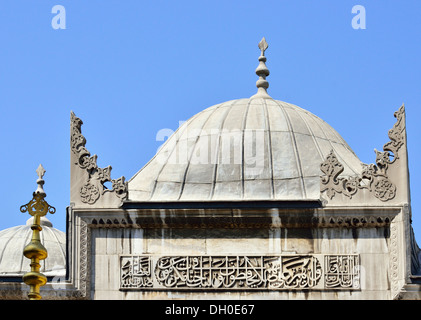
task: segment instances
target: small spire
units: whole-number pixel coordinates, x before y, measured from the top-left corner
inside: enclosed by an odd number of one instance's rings
[[[22,254],[27,258],[31,260],[30,265],[31,271],[24,274],[22,278],[25,284],[29,285],[30,289],[28,294],[29,300],[37,300],[41,299],[40,290],[40,286],[44,286],[47,282],[47,278],[44,274],[40,273],[40,266],[41,268],[40,260],[43,260],[47,258],[48,254],[47,250],[41,242],[40,232],[42,231],[41,220],[48,212],[54,214],[56,210],[55,208],[49,205],[45,199],[46,195],[43,189],[44,182],[43,177],[46,172],[41,163],[36,171],[38,177],[37,182],[38,186],[36,191],[33,194],[32,200],[25,205],[20,206],[20,210],[22,213],[27,212],[32,216],[31,224],[32,234],[31,241],[25,247]]]
[[[43,190],[43,186],[45,182],[43,179],[43,177],[46,171],[41,164],[40,164],[37,169],[36,172],[38,176],[37,182],[38,186],[36,191],[34,192],[36,193],[45,195],[45,191]]]
[[[266,78],[270,73],[265,63],[266,62],[265,51],[266,51],[268,47],[268,42],[267,44],[266,40],[264,36],[260,42],[259,42],[258,46],[261,51],[261,54],[258,60],[259,60],[259,64],[255,71],[259,78],[256,83],[256,87],[258,88],[258,92],[250,98],[258,97],[263,98],[272,98],[268,95],[267,90],[268,86],[269,88],[269,84]]]

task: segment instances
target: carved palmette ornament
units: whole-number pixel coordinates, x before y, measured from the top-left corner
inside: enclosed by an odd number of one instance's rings
[[[122,199],[126,199],[128,195],[128,192],[127,183],[124,176],[120,177],[121,178],[111,180],[112,183],[112,187],[116,194],[116,196]]]
[[[404,143],[405,139],[405,111],[403,104],[399,110],[394,113],[394,117],[398,120],[388,134],[391,141],[385,144],[382,152],[375,149],[376,157],[375,164],[363,164],[363,168],[360,175],[348,177],[338,177],[344,171],[344,167],[339,161],[335,155],[333,150],[329,153],[325,160],[319,167],[323,173],[321,177],[321,192],[325,192],[329,199],[332,199],[336,193],[340,193],[350,198],[361,189],[368,189],[377,198],[382,201],[387,201],[393,199],[396,194],[396,186],[389,178],[387,173],[389,165],[395,162],[399,157],[398,151]]]
[[[72,152],[76,155],[76,159],[75,164],[87,171],[89,177],[85,184],[80,189],[80,197],[82,202],[88,204],[92,205],[106,192],[112,192],[122,200],[127,198],[128,192],[128,187],[126,182],[124,176],[115,180],[111,178],[111,173],[112,167],[110,166],[103,168],[98,167],[97,162],[97,155],[91,156],[89,151],[85,148],[86,140],[81,131],[81,127],[83,123],[81,119],[75,116],[74,112],[71,112],[71,139],[70,143]],[[112,189],[107,189],[103,183],[110,182],[112,183]]]

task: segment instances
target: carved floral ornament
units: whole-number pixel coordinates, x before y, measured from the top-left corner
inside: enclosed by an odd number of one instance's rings
[[[117,179],[111,179],[111,173],[112,167],[110,166],[103,168],[99,168],[97,164],[97,155],[91,156],[89,151],[85,148],[86,140],[81,131],[81,127],[83,123],[81,119],[75,116],[75,114],[71,111],[71,150],[76,156],[76,160],[75,164],[87,171],[89,177],[85,183],[80,189],[80,195],[82,203],[93,204],[100,198],[100,196],[107,192],[113,192],[119,199],[127,199],[128,191],[127,183],[124,176]],[[107,189],[103,183],[110,182],[112,183],[112,189]]]
[[[350,198],[354,195],[361,189],[368,189],[377,198],[382,201],[387,201],[393,199],[396,194],[396,186],[389,178],[387,173],[389,165],[394,163],[399,157],[398,151],[404,143],[405,139],[405,109],[403,104],[393,115],[397,120],[392,129],[389,130],[388,135],[391,141],[385,144],[382,152],[375,149],[376,157],[376,164],[363,164],[362,174],[345,178],[339,178],[339,175],[344,171],[344,167],[339,161],[332,150],[320,166],[320,168],[324,175],[321,176],[321,192],[325,192],[329,199],[332,199],[336,193],[341,193]]]

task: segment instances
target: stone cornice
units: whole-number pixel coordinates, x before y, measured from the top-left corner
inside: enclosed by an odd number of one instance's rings
[[[209,228],[329,228],[333,227],[340,228],[360,228],[389,226],[394,217],[401,211],[401,207],[388,207],[352,208],[307,208],[293,209],[289,208],[253,209],[162,209],[94,210],[87,211],[74,209],[74,212],[84,220],[90,228],[184,228],[188,229]]]

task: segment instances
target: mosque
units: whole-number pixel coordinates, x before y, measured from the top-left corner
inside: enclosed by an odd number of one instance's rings
[[[337,131],[319,117],[295,105],[274,99],[268,93],[268,71],[265,54],[268,45],[264,37],[259,44],[257,92],[249,98],[227,101],[207,108],[190,118],[170,137],[152,159],[130,179],[111,177],[111,166],[100,168],[97,164],[97,156],[88,151],[82,129],[83,121],[71,112],[70,127],[71,186],[65,234],[54,228],[46,215],[31,217],[26,224],[0,231],[0,299],[28,299],[29,286],[22,280],[32,267],[22,253],[40,228],[39,240],[48,252],[48,257],[39,260],[39,272],[44,275],[46,283],[38,288],[42,299],[86,300],[159,299],[356,299],[421,299],[421,283],[420,249],[415,241],[412,227],[407,147],[404,105],[395,112],[396,123],[388,132],[389,139],[370,164],[362,163]],[[42,188],[44,171],[40,168],[37,191],[33,195],[45,195]]]

